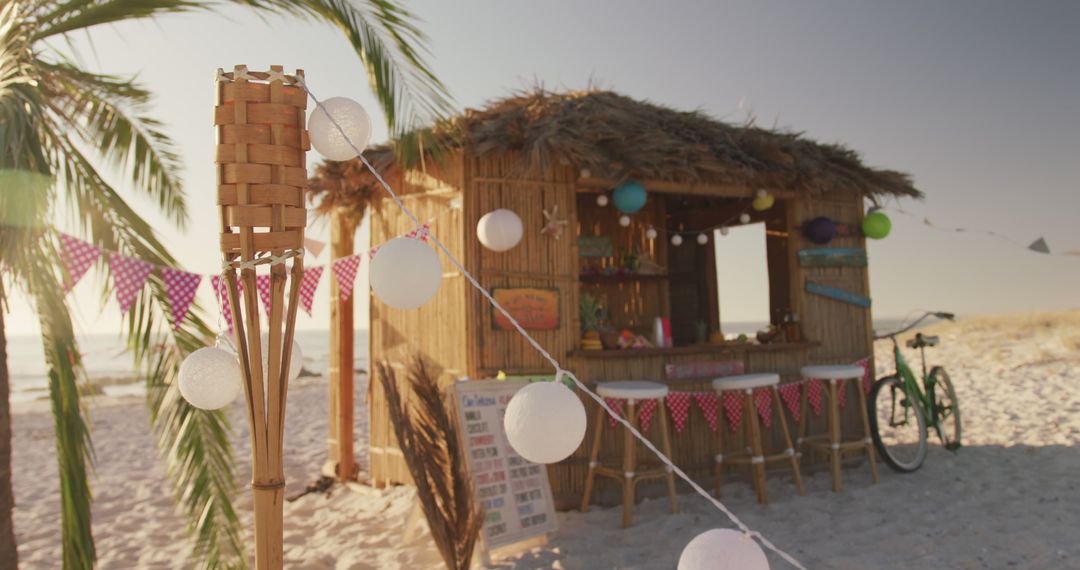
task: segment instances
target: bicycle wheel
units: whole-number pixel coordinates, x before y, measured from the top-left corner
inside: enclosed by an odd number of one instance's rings
[[[944,447],[949,450],[958,450],[961,446],[961,434],[962,428],[960,411],[954,387],[949,376],[943,367],[938,366],[931,369],[929,377],[935,381],[935,399],[934,410],[935,426]]]
[[[869,398],[869,416],[872,439],[878,452],[886,463],[894,470],[905,473],[916,471],[921,467],[927,454],[927,428],[922,408],[916,397],[909,396],[901,380],[894,375],[877,380],[872,389]]]

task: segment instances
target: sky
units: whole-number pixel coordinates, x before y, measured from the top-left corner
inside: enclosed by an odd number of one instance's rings
[[[1054,250],[1080,249],[1080,4],[1065,2],[806,2],[454,1],[425,0],[405,3],[419,16],[430,41],[430,64],[463,109],[538,83],[552,89],[578,89],[593,84],[680,109],[701,109],[717,118],[739,122],[752,113],[760,124],[796,131],[823,142],[840,142],[862,153],[868,165],[907,171],[927,197],[898,203],[917,217],[894,215],[892,235],[869,245],[871,290],[876,318],[900,317],[917,308],[950,310],[964,316],[1080,307],[1080,257],[1042,256],[1021,247],[1042,235]],[[191,223],[183,230],[174,229],[147,198],[127,190],[124,195],[155,226],[185,268],[208,275],[218,272],[217,224],[214,206],[213,130],[211,122],[214,71],[242,63],[259,70],[273,64],[305,69],[309,85],[318,97],[347,96],[363,103],[376,121],[374,141],[386,140],[386,130],[360,64],[344,39],[331,27],[284,18],[263,18],[238,7],[219,14],[187,14],[102,28],[73,42],[78,56],[91,70],[134,75],[158,96],[153,110],[181,150]],[[100,276],[87,276],[73,293],[78,331],[116,334],[121,316],[114,302],[100,304]],[[37,332],[32,311],[25,303],[13,303],[6,323],[13,334]],[[323,278],[313,317],[299,316],[298,328],[328,328],[328,286]],[[972,233],[938,232],[922,224],[923,216],[939,225],[998,231],[1022,245]],[[725,308],[725,320],[749,320],[761,313],[760,300]],[[328,241],[328,229],[316,223],[308,235]],[[208,285],[199,294],[204,307],[214,306]],[[746,248],[746,266],[758,264],[756,249]],[[368,248],[365,225],[358,234],[359,252]],[[358,302],[358,324],[367,322],[366,303]],[[362,266],[357,290],[366,291],[366,266]],[[325,253],[307,264],[326,263]]]

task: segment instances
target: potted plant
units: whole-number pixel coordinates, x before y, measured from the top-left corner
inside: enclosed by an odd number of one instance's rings
[[[599,334],[599,321],[600,305],[598,299],[591,294],[581,293],[579,300],[579,316],[582,333],[582,350],[602,350],[602,346]]]

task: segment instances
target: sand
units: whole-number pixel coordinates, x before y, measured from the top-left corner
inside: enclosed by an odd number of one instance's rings
[[[955,455],[934,445],[923,469],[912,475],[895,474],[882,464],[880,485],[872,485],[866,467],[844,471],[845,489],[839,494],[830,493],[828,473],[819,471],[807,477],[807,497],[798,497],[784,478],[770,479],[770,506],[757,506],[748,485],[734,481],[725,487],[724,502],[749,524],[811,568],[1080,568],[1080,338],[1080,311],[1056,314],[976,318],[934,328],[943,344],[931,351],[932,362],[948,365],[963,406],[965,447]],[[97,458],[93,520],[101,568],[188,568],[189,543],[168,492],[163,468],[147,430],[148,419],[141,399],[96,398],[89,409]],[[285,551],[288,568],[439,568],[441,563],[422,523],[415,520],[412,489],[334,488],[329,496],[309,495],[285,506]],[[499,562],[498,568],[672,569],[684,544],[700,531],[731,525],[699,496],[683,495],[681,514],[668,515],[663,499],[641,503],[632,530],[619,529],[620,510],[598,508],[589,513],[560,513],[560,531],[548,545]],[[58,488],[50,417],[37,404],[16,409],[14,428],[15,523],[23,569],[59,568]],[[286,432],[288,495],[316,479],[326,456],[326,386],[322,379],[307,379],[291,389]],[[234,410],[239,480],[249,474],[244,420],[238,407]],[[357,413],[357,450],[366,448],[363,413]],[[891,364],[887,344],[876,346],[880,368]],[[237,502],[246,523],[250,523],[250,504],[246,497]],[[774,569],[788,567],[776,557],[769,558]]]

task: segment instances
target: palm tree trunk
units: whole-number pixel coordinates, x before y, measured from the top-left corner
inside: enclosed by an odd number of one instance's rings
[[[12,485],[12,469],[11,420],[9,400],[9,374],[7,362],[6,336],[3,311],[0,307],[0,568],[15,569],[19,566],[14,532],[13,515],[14,501]]]

